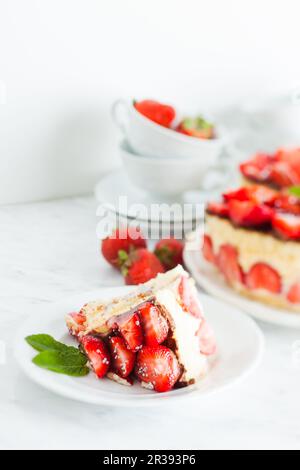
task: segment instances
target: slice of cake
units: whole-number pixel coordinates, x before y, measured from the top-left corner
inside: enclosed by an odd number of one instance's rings
[[[300,148],[295,148],[297,149],[289,150],[281,149],[273,154],[267,154],[261,153],[257,154],[247,161],[240,165],[240,169],[246,184],[265,184],[277,189],[287,187],[294,185],[300,185]]]
[[[205,259],[214,265],[223,275],[228,284],[242,294],[271,305],[300,312],[300,199],[291,195],[286,191],[278,192],[266,187],[254,185],[225,193],[222,202],[207,204],[203,254]]]
[[[80,312],[67,314],[66,321],[70,333],[77,338],[83,351],[87,354],[91,367],[99,378],[106,376],[121,383],[130,385],[135,377],[145,387],[161,392],[170,390],[174,387],[186,386],[205,376],[208,370],[208,356],[215,354],[216,346],[214,334],[205,320],[193,281],[179,264],[177,267],[138,287],[126,296],[114,299],[109,302],[93,301],[83,306]]]

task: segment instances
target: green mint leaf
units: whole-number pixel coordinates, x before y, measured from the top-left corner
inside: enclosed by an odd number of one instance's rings
[[[35,335],[32,335],[25,338],[28,344],[38,351],[40,352],[49,350],[52,351],[77,351],[77,348],[76,348],[72,346],[68,346],[62,343],[57,341],[52,337],[50,335],[44,334],[39,334]]]
[[[300,198],[300,186],[293,186],[289,188],[289,193],[295,196]]]
[[[31,361],[36,365],[42,368],[58,373],[76,377],[84,376],[89,373],[89,369],[86,365],[87,359],[83,354],[76,350],[76,352],[70,351],[63,351],[45,350],[39,354]]]

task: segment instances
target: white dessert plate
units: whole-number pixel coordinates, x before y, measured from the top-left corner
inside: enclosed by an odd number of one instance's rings
[[[209,263],[203,257],[200,249],[195,252],[193,241],[196,234],[193,233],[189,235],[185,245],[184,254],[184,259],[185,265],[196,281],[201,288],[214,297],[226,302],[249,314],[256,319],[265,322],[277,325],[293,328],[300,328],[300,315],[287,310],[273,308],[256,301],[247,298],[240,295],[226,284],[221,274]]]
[[[51,335],[56,339],[69,344],[76,344],[67,332],[64,320],[65,314],[78,309],[89,300],[100,298],[107,299],[127,293],[132,287],[121,287],[119,288],[107,288],[67,299],[48,307],[41,311],[41,306],[26,322],[18,331],[15,342],[15,355],[19,364],[27,376],[41,386],[53,392],[68,398],[91,404],[115,406],[134,406],[132,407],[166,404],[182,399],[196,398],[197,399],[230,386],[248,375],[259,364],[264,348],[264,340],[261,331],[252,319],[229,306],[202,294],[201,299],[206,316],[216,334],[218,345],[218,352],[211,366],[210,372],[206,378],[194,385],[160,394],[143,388],[137,383],[131,387],[120,385],[108,379],[98,380],[92,372],[81,379],[54,373],[40,368],[33,364],[32,360],[36,353],[24,340],[25,336],[41,333],[46,333]]]

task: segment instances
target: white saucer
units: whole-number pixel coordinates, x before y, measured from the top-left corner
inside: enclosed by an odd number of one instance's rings
[[[155,204],[177,205],[171,215],[171,222],[178,223],[203,220],[204,210],[199,214],[196,210],[196,205],[203,204],[207,201],[216,196],[216,191],[189,191],[176,198],[170,198],[148,193],[141,190],[136,187],[130,182],[124,169],[120,169],[109,174],[102,178],[97,184],[95,188],[95,195],[98,202],[109,210],[115,212],[124,217],[140,220],[146,220],[154,222],[162,222],[161,213],[157,214],[152,212],[150,209]],[[128,203],[120,206],[120,197],[125,196]],[[184,212],[181,208],[186,204]],[[172,178],[171,172],[169,177]],[[140,206],[144,206],[145,210]]]
[[[216,269],[216,268],[204,259],[200,248],[196,251],[191,246],[195,235],[191,233],[186,242],[184,252],[184,259],[185,265],[199,285],[207,292],[211,295],[236,307],[242,310],[258,320],[273,324],[294,328],[300,328],[300,315],[287,310],[273,308],[256,301],[247,298],[240,295],[226,284],[222,275]]]
[[[135,407],[144,406],[162,405],[192,398],[200,399],[207,395],[221,390],[232,385],[248,375],[258,364],[262,356],[264,343],[263,336],[259,328],[250,318],[229,306],[202,294],[201,299],[206,316],[216,334],[219,351],[208,376],[203,380],[192,386],[160,394],[144,389],[137,384],[131,387],[119,385],[108,379],[98,380],[92,372],[88,376],[81,378],[76,378],[58,374],[39,368],[31,362],[36,353],[25,341],[25,337],[32,334],[45,333],[50,334],[58,340],[71,344],[76,342],[68,335],[64,321],[64,317],[67,312],[77,310],[87,301],[98,298],[106,299],[127,293],[133,287],[121,287],[117,288],[102,289],[95,292],[79,295],[73,297],[44,308],[39,307],[20,329],[17,334],[14,349],[17,360],[26,375],[36,383],[49,390],[65,397],[83,402],[100,405],[121,406],[131,406]]]

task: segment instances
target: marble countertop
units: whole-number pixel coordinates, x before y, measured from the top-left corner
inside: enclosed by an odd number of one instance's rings
[[[275,448],[300,448],[300,408],[299,403],[300,381],[300,346],[300,330],[291,330],[264,324],[260,325],[266,337],[266,351],[261,366],[242,383],[228,390],[196,402],[186,403],[184,407],[169,405],[162,409],[128,409],[91,406],[71,401],[55,395],[32,383],[19,369],[13,357],[12,346],[15,329],[31,312],[32,307],[40,306],[42,315],[43,306],[71,294],[96,289],[101,286],[122,285],[122,279],[100,259],[96,236],[96,202],[91,198],[74,198],[49,202],[0,207],[0,343],[5,350],[5,357],[0,357],[0,422],[0,449],[136,449],[156,449]]]

